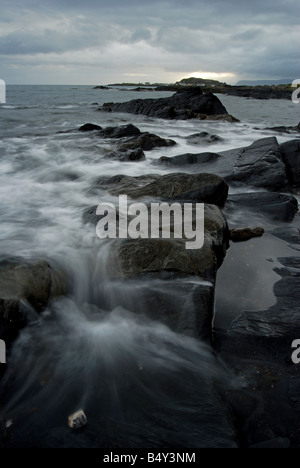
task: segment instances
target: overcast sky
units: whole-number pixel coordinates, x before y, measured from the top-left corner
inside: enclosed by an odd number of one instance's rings
[[[104,0],[1,0],[0,21],[0,77],[8,84],[106,84],[114,82],[174,82],[189,76],[214,78],[234,84],[241,79],[261,79],[300,78],[299,46],[300,42],[300,0],[292,0]]]

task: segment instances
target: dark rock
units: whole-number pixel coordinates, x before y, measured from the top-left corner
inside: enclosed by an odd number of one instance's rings
[[[113,103],[114,102],[107,102],[103,104],[102,108],[103,108],[108,111],[110,111],[110,108]]]
[[[261,237],[264,233],[264,229],[259,227],[255,228],[236,228],[230,231],[229,236],[230,234],[230,239],[234,242],[241,242],[249,240],[256,237]]]
[[[207,152],[203,152],[205,153],[200,153],[196,154],[192,153],[188,153],[171,157],[162,157],[156,162],[159,164],[169,166],[182,166],[200,164],[212,162],[216,160],[222,156],[216,153]]]
[[[273,99],[291,99],[292,90],[288,89],[282,89],[277,87],[269,86],[232,86],[228,85],[224,87],[219,89],[216,86],[215,93],[222,92],[228,95],[264,100]]]
[[[121,126],[113,127],[107,127],[103,129],[100,133],[100,136],[104,138],[120,138],[136,136],[141,134],[140,130],[135,126],[131,124]]]
[[[250,448],[264,449],[271,448],[283,448],[287,449],[291,448],[291,441],[287,438],[278,437],[273,439],[262,442],[251,446]]]
[[[180,274],[199,276],[214,282],[218,267],[222,264],[228,245],[228,227],[225,219],[222,213],[218,207],[214,205],[205,205],[205,238],[203,247],[201,249],[189,250],[185,248],[186,239],[149,239],[127,240],[120,242],[118,257],[121,263],[121,273],[126,277],[131,278],[141,274],[165,271],[179,272]],[[113,261],[110,264],[110,273],[112,277],[119,276],[120,272],[116,267],[117,263]]]
[[[102,127],[98,125],[89,123],[87,123],[83,125],[77,130],[83,132],[88,132],[98,130],[102,130]]]
[[[170,139],[165,139],[153,134],[148,133],[144,133],[136,137],[130,138],[120,145],[119,148],[121,150],[132,150],[140,148],[145,151],[149,151],[155,148],[160,147],[170,147],[176,145],[176,142]]]
[[[112,152],[106,155],[105,158],[108,159],[116,159],[123,162],[131,162],[129,161],[136,162],[143,161],[147,158],[146,157],[142,149],[138,148],[139,149],[124,151],[118,151]]]
[[[266,213],[274,219],[285,221],[292,221],[298,209],[298,203],[295,197],[279,193],[263,192],[254,192],[248,193],[230,195],[226,205],[229,209],[234,210],[236,205],[245,207],[250,210]]]
[[[227,198],[228,192],[228,186],[222,178],[216,175],[210,174],[196,174],[175,173],[162,176],[154,175],[137,177],[121,176],[105,183],[109,186],[110,193],[114,195],[125,194],[134,199],[146,197],[177,200],[187,200],[213,204],[223,206]]]
[[[210,143],[214,142],[223,141],[223,140],[220,136],[216,135],[212,135],[207,132],[201,132],[199,133],[193,134],[186,137],[186,139],[190,144],[194,144],[198,145],[200,142],[200,144],[204,142],[206,143]]]
[[[285,163],[287,170],[287,176],[291,185],[299,187],[300,185],[300,140],[294,140],[283,143],[279,147],[284,164]]]
[[[96,86],[92,88],[94,89],[107,90],[111,89],[110,88],[106,86],[100,85],[101,86]]]
[[[231,364],[247,383],[248,389],[257,398],[257,405],[251,416],[243,419],[240,425],[240,433],[245,445],[255,448],[271,447],[299,447],[300,433],[298,422],[300,415],[299,395],[300,389],[300,381],[297,368],[291,361],[292,350],[291,346],[293,341],[299,337],[300,323],[299,287],[300,283],[300,257],[286,257],[278,259],[282,266],[275,270],[282,278],[274,285],[274,293],[277,301],[275,305],[266,310],[245,312],[233,322],[231,327],[222,339],[221,352],[223,359]],[[241,416],[240,408],[235,408],[237,420]]]
[[[289,134],[298,133],[300,132],[300,123],[296,126],[284,126],[270,127],[264,128],[264,130],[268,130],[280,133],[285,133]]]
[[[137,288],[141,288],[142,294],[137,297],[135,288],[135,300],[131,303],[130,294],[124,293],[125,302],[121,305],[127,304],[130,310],[139,312],[143,311],[152,318],[159,319],[178,331],[190,334],[197,334],[206,339],[210,340],[212,335],[212,327],[214,296],[214,286],[217,270],[223,262],[228,246],[228,226],[222,213],[217,206],[206,204],[205,209],[205,223],[204,244],[201,248],[193,250],[186,249],[186,239],[128,239],[114,241],[113,248],[108,251],[107,272],[108,277],[114,280],[125,279],[132,279]],[[97,206],[84,211],[82,217],[84,223],[91,223],[96,225],[100,218],[96,213]],[[157,283],[154,289],[148,285],[152,275],[155,282],[159,279],[166,281],[161,290]],[[148,281],[143,285],[138,286],[143,277]],[[174,227],[171,219],[171,233]],[[183,296],[177,297],[180,290]],[[173,282],[166,283],[169,278]]]
[[[62,273],[51,268],[47,262],[29,263],[24,262],[22,263],[12,262],[6,263],[2,262],[0,268],[0,337],[9,342],[15,337],[19,329],[23,327],[28,321],[28,315],[32,315],[33,311],[38,312],[42,311],[52,299],[66,293],[66,282]]]
[[[133,90],[133,91],[138,92],[150,92],[154,91],[154,88],[150,87],[138,87],[134,89]]]
[[[117,307],[121,304],[124,308],[138,314],[142,314],[146,316],[165,324],[174,331],[198,338],[199,336],[207,341],[211,340],[211,325],[213,320],[214,302],[214,287],[213,283],[194,276],[181,275],[177,272],[160,271],[158,272],[135,276],[134,279],[127,279],[126,282],[115,280],[105,285],[106,294],[102,296],[108,298],[107,291],[109,289],[109,302],[104,302],[101,306],[106,309],[113,309]]]
[[[281,152],[276,138],[270,137],[272,138],[265,138],[257,141],[248,147],[242,150],[235,165],[233,174],[225,180],[242,182],[254,187],[259,187],[275,191],[290,192],[291,190],[286,173],[286,168],[281,158]]]
[[[124,103],[116,103],[109,106],[105,106],[104,110],[107,110],[115,112],[123,112],[137,114],[141,114],[157,118],[178,119],[183,119],[198,118],[202,115],[214,116],[215,115],[226,115],[228,114],[225,108],[217,97],[210,93],[208,94],[203,94],[200,88],[194,88],[182,89],[172,96],[168,98],[152,99],[140,99],[134,100]]]

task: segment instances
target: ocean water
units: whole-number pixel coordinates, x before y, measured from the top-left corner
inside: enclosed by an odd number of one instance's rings
[[[58,301],[35,322],[21,333],[10,354],[7,374],[1,384],[0,416],[12,421],[16,428],[14,444],[18,446],[169,447],[196,447],[209,444],[204,428],[211,418],[221,417],[215,407],[215,401],[208,396],[214,381],[220,381],[228,387],[240,385],[232,374],[204,343],[176,333],[160,323],[138,316],[118,302],[116,288],[98,286],[107,282],[106,270],[108,259],[107,244],[100,243],[93,227],[83,226],[81,216],[85,208],[107,200],[107,194],[90,190],[98,177],[122,174],[137,176],[149,173],[162,174],[173,171],[154,164],[157,158],[191,152],[219,152],[246,146],[261,138],[276,135],[280,143],[295,137],[277,133],[264,128],[282,125],[297,125],[300,120],[300,107],[289,101],[260,101],[228,96],[219,96],[229,113],[240,119],[239,123],[191,121],[168,121],[126,114],[99,112],[98,107],[106,102],[119,102],[137,98],[154,98],[171,96],[168,92],[136,92],[131,89],[97,90],[87,86],[7,86],[7,104],[0,106],[0,258],[19,257],[30,259],[46,259],[65,272],[71,285],[70,295]],[[279,276],[274,272],[278,257],[290,254],[287,245],[268,234],[246,244],[232,246],[218,276],[215,327],[226,329],[234,318],[245,310],[260,310],[274,304],[272,286]],[[76,132],[87,121],[104,127],[131,123],[143,130],[176,140],[176,147],[156,149],[146,153],[147,160],[139,163],[122,162],[105,159],[105,155],[117,146],[116,141],[102,139],[94,134]],[[67,416],[80,407],[85,408],[89,421],[89,429],[77,437],[66,426]],[[228,221],[232,227],[250,223],[272,229],[272,223],[260,217],[249,218],[248,210],[239,211]],[[222,140],[211,143],[192,144],[185,137],[203,131],[220,136]],[[113,310],[101,310],[101,294],[114,295]],[[126,294],[135,294],[134,290],[126,285]],[[299,216],[293,222],[300,227]]]

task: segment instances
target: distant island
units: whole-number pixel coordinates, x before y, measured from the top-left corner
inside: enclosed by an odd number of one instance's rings
[[[259,80],[251,82],[252,81],[241,81],[236,84],[238,85],[230,85],[226,83],[215,80],[192,77],[189,77],[173,84],[157,83],[117,83],[104,86],[97,86],[93,89],[110,89],[113,87],[128,88],[134,88],[133,91],[169,91],[176,92],[189,86],[196,87],[200,87],[204,93],[224,94],[242,97],[260,99],[290,99],[294,89],[292,86],[292,80],[286,79],[271,81],[267,81]]]

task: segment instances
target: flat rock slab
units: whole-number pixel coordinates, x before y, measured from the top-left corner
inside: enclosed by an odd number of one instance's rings
[[[241,151],[236,161],[233,173],[227,180],[232,181],[241,182],[254,187],[258,187],[279,192],[290,192],[291,190],[287,175],[286,165],[281,158],[281,152],[276,138],[272,137],[256,141],[251,145]]]
[[[282,352],[289,352],[291,345],[295,338],[300,338],[300,305],[298,292],[300,291],[300,257],[287,257],[278,259],[283,266],[274,270],[282,277],[274,286],[274,293],[278,302],[274,306],[264,311],[246,311],[232,323],[231,327],[224,342],[224,349],[230,350],[236,349],[237,342],[241,356],[253,356],[253,352],[258,353],[269,352],[275,345],[277,356]]]
[[[267,215],[276,220],[287,221],[292,221],[298,210],[298,203],[296,198],[291,195],[278,193],[266,192],[249,192],[251,193],[234,194],[229,196],[225,207],[234,210],[236,206],[244,207],[248,210],[265,213]]]
[[[202,153],[187,153],[179,155],[172,157],[167,157],[163,156],[155,163],[159,165],[172,166],[177,166],[182,167],[192,165],[200,165],[206,163],[210,163],[215,161],[222,157],[216,153],[207,152]]]
[[[119,195],[123,194],[133,199],[139,199],[149,197],[153,199],[170,200],[183,200],[215,204],[219,206],[223,206],[227,198],[228,192],[228,185],[221,177],[211,174],[196,174],[175,173],[162,176],[156,175],[149,175],[138,177],[123,176],[121,175],[106,180],[98,181],[103,188],[107,188],[112,195]]]

